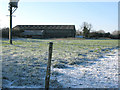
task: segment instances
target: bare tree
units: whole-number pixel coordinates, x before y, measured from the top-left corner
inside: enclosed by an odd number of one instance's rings
[[[76,34],[77,36],[82,35],[82,31],[78,30],[76,30]]]
[[[105,34],[105,31],[104,30],[100,30],[96,32],[99,33]]]
[[[83,34],[83,35],[85,38],[89,38],[90,36],[90,32],[92,28],[92,25],[86,22],[83,22],[83,24],[81,28],[82,28]]]
[[[120,31],[118,30],[116,30],[112,32],[112,35],[119,35],[120,33]]]

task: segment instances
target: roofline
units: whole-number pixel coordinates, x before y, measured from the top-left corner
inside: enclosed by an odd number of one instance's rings
[[[26,27],[29,26],[31,27],[38,26],[61,26],[59,27],[63,26],[67,26],[65,27],[69,26],[73,26],[71,27],[75,30],[76,29],[75,26],[76,25],[17,25],[12,28],[21,28],[21,26],[25,27],[24,26]]]
[[[18,26],[76,26],[74,25],[15,25]]]

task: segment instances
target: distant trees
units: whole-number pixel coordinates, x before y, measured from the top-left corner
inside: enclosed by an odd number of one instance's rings
[[[0,37],[3,38],[9,38],[9,28],[7,27],[3,27],[5,28],[1,28],[0,31]],[[21,32],[17,30],[13,30],[12,33],[13,38],[14,37],[18,37],[20,33]]]
[[[82,31],[78,30],[76,30],[76,35],[78,36],[82,36]]]
[[[97,38],[95,39],[100,38],[110,38],[111,35],[110,32],[105,33],[105,31],[103,30],[98,30],[100,31],[95,31],[90,33],[90,38]]]
[[[120,35],[120,31],[118,30],[116,30],[112,32],[112,35]]]
[[[104,33],[106,32],[104,30],[100,30],[96,32],[99,33],[105,34]]]
[[[9,28],[7,27],[3,27],[5,28],[1,28],[0,31],[0,37],[7,38],[9,38]]]
[[[120,39],[120,31],[118,30],[116,30],[112,32],[111,37],[113,39]]]
[[[83,36],[86,38],[89,38],[90,36],[90,31],[92,27],[92,25],[86,22],[83,22],[82,28],[81,26],[83,32]]]
[[[120,39],[120,31],[118,31],[116,30],[111,33],[109,32],[106,33],[104,30],[95,31],[95,29],[93,32],[92,28],[92,24],[86,23],[88,22],[83,22],[83,24],[81,26],[81,31],[79,30],[76,31],[76,35],[78,36],[82,36],[81,35],[85,38],[96,38],[94,39],[103,38],[107,38],[116,39]]]

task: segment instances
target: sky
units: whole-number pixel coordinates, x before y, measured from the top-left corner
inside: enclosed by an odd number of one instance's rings
[[[75,25],[76,29],[79,29],[83,22],[86,22],[92,24],[92,30],[96,31],[100,30],[104,30],[106,32],[113,32],[114,30],[118,30],[118,2],[114,0],[115,1],[110,0],[104,1],[106,0],[102,1],[99,0],[99,2],[94,0],[91,1],[87,0],[87,2],[83,1],[75,1],[71,0],[63,1],[62,0],[57,2],[57,0],[52,0],[48,2],[48,0],[43,1],[41,0],[20,0],[18,4],[18,8],[17,9],[13,15],[13,27],[17,25]],[[5,0],[0,3],[0,28],[7,27],[9,27],[9,15],[8,6],[9,0]]]

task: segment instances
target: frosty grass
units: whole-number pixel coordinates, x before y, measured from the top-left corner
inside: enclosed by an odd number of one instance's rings
[[[104,87],[111,88],[117,88],[118,86],[118,71],[117,73],[118,67],[117,53],[118,45],[118,40],[55,40],[49,39],[45,40],[41,39],[26,39],[22,38],[24,39],[14,39],[13,41],[13,45],[9,44],[8,40],[2,40],[2,68],[3,72],[2,73],[3,87],[13,88],[17,87],[18,88],[44,88],[45,84],[45,77],[47,64],[48,56],[48,44],[49,42],[53,42],[53,50],[52,61],[51,74],[50,87],[53,88],[63,88],[61,87],[68,88],[98,88],[106,88]],[[113,55],[113,59],[112,57],[111,55]],[[108,56],[103,56],[106,55]],[[114,64],[111,63],[113,62]]]

